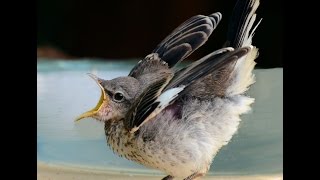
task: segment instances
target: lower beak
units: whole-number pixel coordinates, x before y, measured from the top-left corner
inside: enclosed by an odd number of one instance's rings
[[[109,100],[108,96],[106,96],[104,89],[100,83],[101,83],[101,80],[99,78],[92,74],[88,74],[90,77],[94,79],[100,88],[101,92],[101,95],[99,101],[96,106],[92,109],[84,113],[77,117],[75,121],[79,121],[80,120],[88,117],[92,117],[96,115],[103,106],[104,104],[108,104]]]

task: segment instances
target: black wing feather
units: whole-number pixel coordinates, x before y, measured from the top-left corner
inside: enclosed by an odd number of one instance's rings
[[[129,130],[135,127],[138,127],[149,114],[153,111],[152,107],[154,102],[160,94],[162,90],[169,81],[172,76],[167,76],[160,78],[154,82],[149,85],[148,86],[140,95],[132,106],[127,115],[126,123],[125,124],[127,129]]]
[[[163,60],[168,63],[169,67],[173,67],[175,65],[179,62],[188,57],[191,53],[197,49],[206,42],[209,37],[214,29],[216,28],[220,21],[222,17],[221,13],[217,12],[212,14],[208,16],[198,15],[193,17],[186,21],[178,27],[168,36],[154,49],[153,53],[158,53],[159,57]],[[191,49],[187,51],[183,51],[184,53],[182,53],[180,48],[176,48],[174,48],[178,46],[186,43],[190,45]],[[170,53],[174,54],[177,52],[182,55],[177,58]]]
[[[154,49],[152,53],[148,55],[139,63],[132,69],[128,76],[131,76],[136,78],[142,75],[151,71],[155,71],[162,68],[170,68],[176,65],[181,61],[188,57],[192,53],[207,41],[209,37],[220,22],[222,17],[221,13],[217,12],[210,15],[209,16],[199,15],[192,17],[183,23],[179,26],[169,35]]]
[[[187,67],[177,72],[174,77],[168,84],[164,90],[168,89],[181,86],[183,85],[185,86],[189,86],[195,81],[202,78],[209,74],[216,72],[227,65],[237,60],[245,55],[251,50],[250,47],[244,47],[233,51],[233,49],[231,48],[226,48],[218,50],[212,53],[193,63]]]

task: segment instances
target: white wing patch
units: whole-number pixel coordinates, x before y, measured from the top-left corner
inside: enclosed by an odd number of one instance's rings
[[[141,126],[148,121],[153,118],[158,114],[164,109],[171,104],[171,103],[179,94],[183,89],[184,91],[185,86],[182,86],[178,87],[167,90],[159,96],[155,102],[155,103],[159,102],[159,104],[153,112],[137,127],[132,128],[130,132],[132,133],[139,129],[140,127]]]
[[[160,102],[161,103],[157,106],[160,107],[161,107],[169,105],[169,104],[173,99],[177,97],[180,92],[186,87],[184,86],[180,86],[182,87],[178,87],[170,89],[161,94],[156,101],[156,102]]]

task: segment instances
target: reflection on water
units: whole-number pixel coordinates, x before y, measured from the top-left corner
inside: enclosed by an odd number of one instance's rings
[[[120,76],[126,76],[136,61],[122,62],[80,61],[43,61],[38,61],[37,70],[37,130],[38,134],[37,139],[37,156],[39,161],[54,163],[70,164],[105,169],[120,169],[125,172],[129,172],[133,171],[138,172],[159,174],[160,172],[146,168],[135,163],[116,156],[107,146],[104,135],[103,124],[91,119],[84,120],[74,124],[74,119],[83,112],[95,106],[99,98],[100,92],[95,83],[85,74],[89,72],[93,73],[105,79],[110,79]],[[282,173],[283,158],[282,113],[282,108],[283,104],[282,97],[282,69],[268,69],[266,70],[255,70],[257,82],[251,88],[248,94],[256,99],[251,113],[242,116],[242,122],[238,132],[227,146],[223,147],[216,157],[209,174],[219,175],[232,174],[257,174]]]

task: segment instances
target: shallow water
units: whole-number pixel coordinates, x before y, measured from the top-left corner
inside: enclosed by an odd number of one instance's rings
[[[65,164],[76,166],[87,167],[104,170],[111,170],[132,173],[160,174],[161,172],[143,167],[135,163],[119,157],[112,152],[106,144],[103,127],[103,124],[90,119],[83,120],[78,123],[74,123],[74,119],[81,113],[94,107],[99,99],[100,91],[94,81],[85,74],[89,72],[97,75],[105,79],[110,79],[120,76],[126,76],[137,61],[126,61],[108,62],[87,60],[75,61],[48,61],[43,59],[38,61],[37,68],[37,153],[38,161],[55,164]],[[282,134],[283,124],[283,103],[282,99],[283,79],[282,68],[275,69],[263,69],[255,70],[257,82],[253,85],[248,93],[251,96],[256,98],[252,112],[242,116],[242,121],[238,132],[227,146],[223,147],[216,157],[211,167],[209,175],[232,175],[269,174],[275,174],[282,173],[283,157],[283,138]]]

